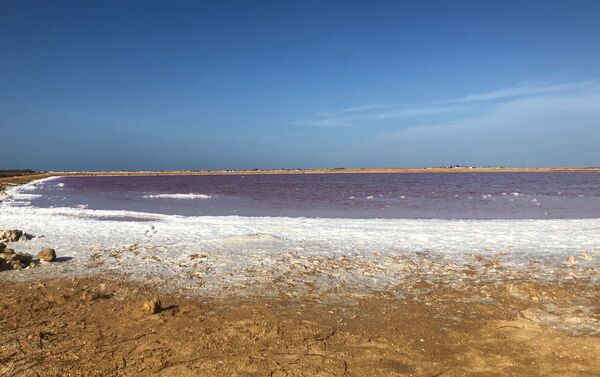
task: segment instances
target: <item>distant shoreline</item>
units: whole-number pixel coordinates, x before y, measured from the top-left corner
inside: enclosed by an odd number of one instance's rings
[[[45,172],[48,176],[61,175],[90,176],[126,176],[130,175],[134,176],[147,175],[264,175],[287,174],[370,174],[379,173],[383,174],[398,173],[516,173],[557,172],[600,172],[600,167],[579,168],[577,167],[553,167],[531,168],[512,168],[508,167],[504,168],[462,167],[452,167],[442,168],[436,167],[434,168],[339,168],[317,169],[273,169],[263,170],[259,169],[245,170],[181,170],[159,171],[89,171],[67,172]]]
[[[185,175],[281,175],[287,174],[291,175],[312,174],[387,174],[410,173],[530,173],[563,172],[600,173],[600,167],[588,167],[584,168],[574,167],[553,167],[529,168],[499,167],[495,168],[481,167],[432,167],[430,168],[338,168],[316,169],[279,169],[263,170],[259,169],[245,170],[180,170],[158,171],[51,171],[28,173],[10,173],[6,170],[0,170],[0,197],[8,186],[20,185],[38,179],[59,176],[158,176]]]

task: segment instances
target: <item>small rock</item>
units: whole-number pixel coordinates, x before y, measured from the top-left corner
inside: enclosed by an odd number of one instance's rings
[[[0,252],[3,252],[5,250],[6,246],[6,244],[1,242],[0,243]]]
[[[154,314],[158,313],[162,310],[160,300],[157,298],[152,298],[151,300],[147,301],[143,304],[143,311],[150,314]]]
[[[593,258],[591,254],[587,252],[585,252],[581,254],[581,258],[588,261],[592,260]]]
[[[14,260],[17,260],[26,265],[29,265],[32,261],[33,258],[32,255],[21,253],[15,253],[13,257]]]
[[[22,253],[16,253],[13,249],[5,248],[0,254],[0,260],[2,260],[2,264],[0,266],[10,268],[15,270],[19,270],[26,267],[30,266],[32,262],[33,257],[31,255]]]
[[[11,242],[15,242],[25,235],[25,233],[21,230],[14,229],[12,230],[0,230],[0,240],[2,241]]]
[[[15,260],[28,264],[32,261],[33,257],[31,255],[22,253],[16,253],[13,249],[7,248],[1,253],[0,254],[0,259],[5,259],[3,260],[10,261]]]
[[[8,266],[13,270],[21,270],[23,267],[20,261],[16,260],[12,260],[7,262]]]
[[[93,291],[87,291],[83,293],[82,298],[87,301],[92,301],[96,300],[100,298],[100,296],[97,292]]]
[[[572,265],[576,263],[576,257],[572,255],[570,256],[568,256],[567,260],[570,265]]]
[[[15,255],[15,251],[14,250],[9,248],[5,248],[1,253],[0,251],[0,258],[3,259],[8,260],[12,260],[14,255]]]
[[[37,253],[37,257],[41,260],[45,262],[52,262],[56,260],[56,254],[54,249],[48,248],[46,248]]]
[[[105,284],[101,284],[99,288],[100,289],[93,289],[87,290],[82,294],[82,298],[87,301],[92,301],[100,299],[108,299],[112,297],[112,293],[108,292],[107,292]]]

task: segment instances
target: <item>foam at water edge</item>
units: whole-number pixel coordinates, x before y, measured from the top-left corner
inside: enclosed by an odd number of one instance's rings
[[[210,195],[205,194],[189,193],[176,193],[174,194],[154,194],[144,195],[143,198],[148,199],[209,199],[213,197]]]
[[[1,205],[14,203],[18,205],[30,205],[31,203],[25,200],[41,197],[41,195],[22,193],[22,191],[31,191],[36,189],[38,185],[45,182],[62,178],[61,176],[52,176],[54,177],[49,177],[32,181],[23,185],[19,185],[8,188],[4,191],[4,195],[0,195]]]

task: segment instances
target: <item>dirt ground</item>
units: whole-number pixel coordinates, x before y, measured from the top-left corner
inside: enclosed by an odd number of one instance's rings
[[[379,294],[331,304],[302,300],[251,297],[216,300],[157,293],[157,289],[133,284],[114,278],[89,277],[17,283],[0,280],[0,376],[88,375],[109,376],[496,376],[600,376],[600,336],[555,329],[538,323],[526,314],[536,309],[535,297],[552,297],[560,302],[567,302],[576,291],[571,287],[558,287],[527,283],[496,287],[492,293],[499,301],[488,304],[465,300],[465,293],[423,284],[418,294],[400,298]],[[143,303],[154,297],[160,298],[163,310],[155,315],[142,311]],[[600,314],[599,294],[592,301],[595,315]]]

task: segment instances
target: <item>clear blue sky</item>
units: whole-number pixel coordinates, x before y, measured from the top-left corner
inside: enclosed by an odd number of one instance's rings
[[[3,138],[0,168],[49,169],[195,169],[309,167],[424,166],[456,164],[531,166],[565,165],[578,166],[600,165],[600,1],[435,1],[429,2],[371,1],[48,1],[0,0],[0,134]]]

